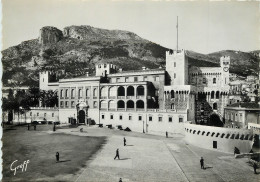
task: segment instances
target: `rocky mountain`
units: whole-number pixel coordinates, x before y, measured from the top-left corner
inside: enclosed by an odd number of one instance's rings
[[[64,28],[62,31],[54,27],[45,27],[41,28],[39,38],[25,41],[18,45],[14,46],[2,51],[3,74],[2,79],[4,86],[38,85],[38,81],[39,71],[48,70],[57,74],[56,80],[60,78],[68,78],[85,75],[87,72],[94,73],[94,64],[101,62],[107,62],[112,63],[126,70],[130,70],[139,69],[143,66],[150,68],[157,68],[165,63],[165,53],[168,48],[163,47],[150,41],[146,40],[131,32],[118,30],[109,30],[91,27],[92,26],[70,26]],[[231,55],[231,65],[235,67],[230,70],[243,75],[254,73],[252,74],[256,74],[257,60],[255,56],[256,52],[247,53],[231,51],[223,51],[206,55],[201,54],[191,51],[187,51],[189,59],[189,64],[199,66],[214,66],[219,65],[219,56],[224,55]],[[247,69],[242,71],[241,65]]]

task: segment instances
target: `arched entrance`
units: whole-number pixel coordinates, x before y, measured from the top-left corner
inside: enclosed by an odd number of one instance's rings
[[[79,124],[85,124],[85,111],[81,110],[80,109],[78,117],[79,121]]]

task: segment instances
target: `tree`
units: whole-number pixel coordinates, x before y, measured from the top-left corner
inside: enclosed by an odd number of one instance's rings
[[[43,90],[43,91],[40,92],[40,100],[42,105],[40,106],[45,107],[54,107],[58,105],[58,96],[57,91],[48,90],[48,91]]]

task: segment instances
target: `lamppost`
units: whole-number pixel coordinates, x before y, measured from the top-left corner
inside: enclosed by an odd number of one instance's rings
[[[145,133],[144,128],[144,119],[143,122],[143,133]]]

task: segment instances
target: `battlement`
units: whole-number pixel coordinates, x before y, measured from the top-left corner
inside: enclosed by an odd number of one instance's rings
[[[178,50],[172,50],[166,51],[166,56],[169,56],[174,55],[172,56],[182,55],[186,52],[185,51],[184,49],[180,50],[176,51]]]
[[[229,61],[230,63],[230,56],[221,56],[220,59],[220,61]]]

